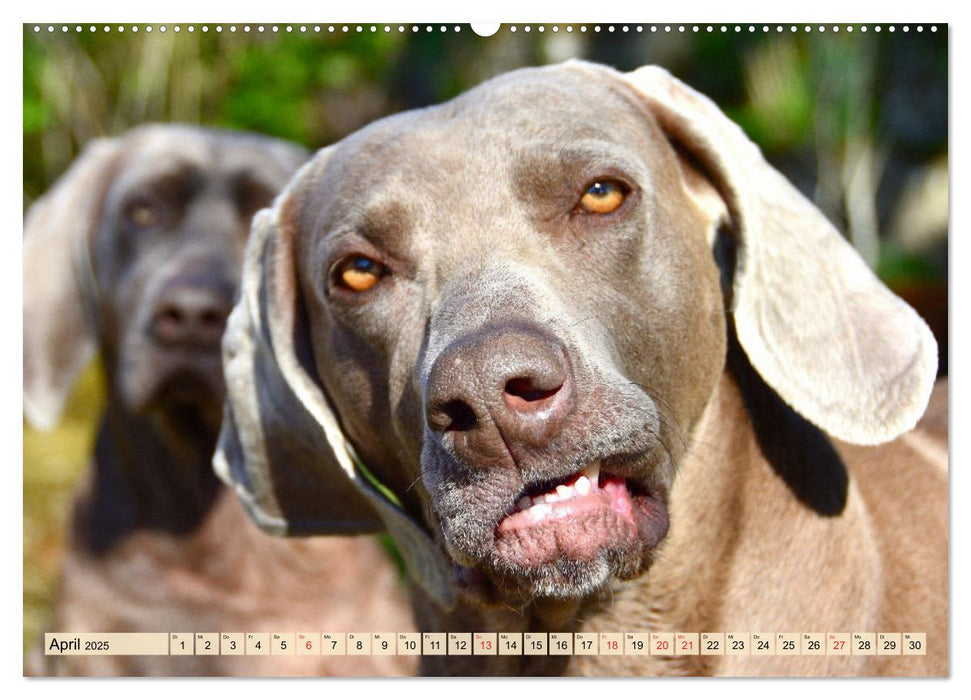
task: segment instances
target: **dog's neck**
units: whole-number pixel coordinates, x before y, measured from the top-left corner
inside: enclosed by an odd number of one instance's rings
[[[77,504],[79,525],[76,535],[88,550],[96,553],[107,551],[120,539],[139,529],[184,536],[195,530],[211,509],[222,487],[212,470],[211,459],[217,436],[216,431],[202,424],[188,425],[178,441],[153,418],[135,415],[125,408],[120,400],[109,393],[109,400],[97,434],[92,469],[87,486],[81,493]]]

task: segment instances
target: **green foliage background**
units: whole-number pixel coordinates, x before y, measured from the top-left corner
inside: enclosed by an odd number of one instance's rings
[[[942,360],[946,369],[947,271],[948,27],[920,32],[869,28],[867,33],[784,27],[782,32],[715,27],[694,32],[636,30],[637,25],[552,31],[505,26],[492,38],[477,37],[468,26],[427,27],[342,26],[272,31],[228,25],[168,29],[110,25],[110,29],[55,25],[23,26],[24,210],[53,183],[88,141],[148,121],[177,121],[259,131],[319,148],[386,114],[443,101],[496,74],[522,66],[582,58],[629,70],[648,63],[658,63],[717,102],[762,147],[767,157],[824,210],[887,281],[924,312],[943,344]],[[68,496],[87,460],[101,395],[96,371],[90,370],[79,385],[59,430],[43,434],[24,427],[24,639],[26,648],[45,625],[56,582]]]

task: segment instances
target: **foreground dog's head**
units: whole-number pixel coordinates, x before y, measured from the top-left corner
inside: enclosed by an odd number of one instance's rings
[[[709,102],[656,68],[625,75],[586,63],[508,73],[444,105],[380,121],[318,154],[294,179],[272,210],[258,215],[244,273],[243,298],[231,317],[225,348],[230,395],[217,464],[265,528],[289,532],[392,531],[419,581],[442,602],[449,601],[453,564],[460,582],[483,582],[507,600],[533,596],[577,596],[644,571],[668,527],[667,501],[680,457],[725,365],[727,303],[743,347],[767,383],[804,416],[837,437],[864,443],[885,440],[913,425],[924,405],[934,374],[936,346],[915,313],[887,292],[821,215],[763,161],[755,146]],[[718,230],[730,232],[735,248],[716,263]]]
[[[90,144],[70,169],[27,214],[24,244],[24,367],[25,413],[32,422],[43,427],[53,424],[75,376],[97,347],[102,352],[112,395],[131,413],[149,416],[178,441],[191,424],[202,424],[213,437],[218,429],[224,391],[219,352],[221,335],[237,289],[242,256],[253,213],[267,205],[307,156],[301,149],[272,139],[193,127],[153,125]]]

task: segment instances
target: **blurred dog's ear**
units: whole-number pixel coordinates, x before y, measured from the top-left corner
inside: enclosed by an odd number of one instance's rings
[[[821,212],[765,161],[756,145],[708,99],[657,67],[645,67],[621,77],[632,87],[676,149],[691,156],[726,203],[737,254],[732,287],[732,309],[740,343],[759,374],[797,412],[833,436],[853,443],[872,444],[886,441],[913,427],[923,412],[933,385],[937,364],[937,346],[925,322],[909,306],[889,291]]]
[[[31,424],[46,429],[54,426],[60,416],[66,398],[78,374],[92,358],[96,348],[95,332],[86,303],[91,303],[90,290],[85,290],[83,275],[90,275],[88,245],[101,216],[101,201],[111,179],[121,146],[117,139],[102,139],[90,143],[53,187],[29,209],[25,220],[23,246],[23,356],[24,414]]]
[[[306,315],[297,278],[295,255],[295,227],[288,219],[288,192],[279,195],[273,208],[259,212],[254,220],[242,275],[241,296],[229,319],[222,346],[228,396],[214,464],[217,474],[236,491],[250,515],[260,527],[272,533],[296,535],[390,533],[416,581],[446,608],[452,604],[451,573],[426,532],[399,507],[358,461],[314,370]]]

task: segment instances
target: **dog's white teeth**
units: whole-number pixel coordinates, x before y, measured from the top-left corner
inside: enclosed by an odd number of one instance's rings
[[[582,474],[587,477],[591,485],[595,486],[599,484],[600,462],[598,460],[582,470]]]
[[[573,488],[565,485],[558,485],[554,491],[538,496],[533,499],[534,504],[548,504],[568,500],[576,496],[576,493]]]
[[[598,488],[599,472],[600,468],[599,461],[584,469],[572,485],[561,484],[556,486],[553,491],[535,496],[523,496],[516,502],[515,507],[518,512],[542,506],[545,508],[551,504],[589,495],[593,491]]]

